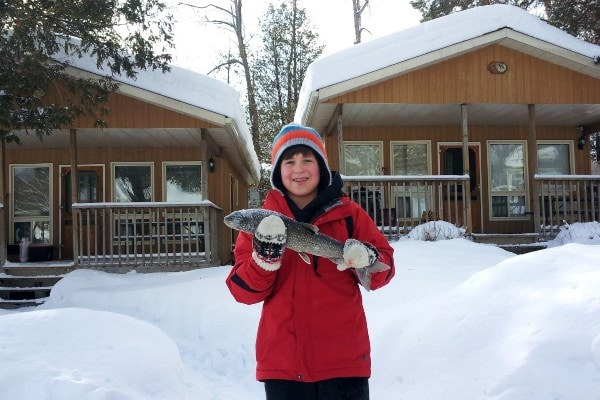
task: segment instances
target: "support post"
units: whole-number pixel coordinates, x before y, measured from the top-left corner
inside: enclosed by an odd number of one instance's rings
[[[339,159],[339,164],[338,169],[341,173],[346,174],[345,165],[345,158],[343,142],[343,135],[342,114],[341,108],[337,118],[337,139]]]
[[[462,137],[463,174],[470,175],[469,150],[468,119],[467,116],[467,104],[461,104]],[[470,182],[468,181],[464,190],[463,197],[465,208],[467,230],[467,234],[473,234],[472,217],[471,197],[470,188]]]
[[[78,202],[78,197],[79,189],[78,185],[77,156],[77,152],[76,129],[70,129],[70,150],[71,172],[70,181],[71,179],[71,203],[72,205]],[[73,241],[72,246],[75,265],[79,264],[80,249],[79,248],[80,237],[79,224],[81,216],[77,217],[75,209],[72,206],[71,210],[72,214],[72,223]]]
[[[6,160],[6,142],[3,136],[1,141],[0,158],[0,188],[2,195],[0,201],[2,204],[2,208],[0,208],[0,266],[3,266],[5,264],[7,256],[7,236],[8,230],[6,227],[6,213],[7,207],[4,206],[7,199],[6,193],[7,193],[5,185],[5,174],[6,168],[5,164]]]
[[[532,210],[533,216],[533,228],[535,233],[540,233],[541,229],[540,222],[540,209],[539,188],[539,184],[535,181],[534,176],[537,171],[537,143],[536,120],[536,109],[535,104],[528,104],[529,126],[528,149],[528,156],[529,164],[527,165],[528,171],[528,177],[530,184],[530,210]]]

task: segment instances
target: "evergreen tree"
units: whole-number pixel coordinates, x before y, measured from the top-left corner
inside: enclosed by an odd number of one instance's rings
[[[538,7],[549,8],[553,1],[549,0],[411,0],[410,3],[413,7],[421,12],[423,17],[421,22],[430,20],[456,12],[479,6],[494,4],[511,4],[522,8],[526,10],[531,10]]]
[[[0,2],[0,121],[0,134],[3,139],[18,141],[18,130],[34,130],[40,139],[57,129],[67,127],[79,116],[85,115],[95,117],[97,125],[105,125],[102,116],[108,111],[101,107],[112,91],[119,89],[113,77],[123,74],[134,79],[139,70],[146,69],[168,71],[171,57],[168,51],[173,47],[171,17],[160,0],[12,0]],[[105,76],[98,78],[72,77],[66,71],[71,63],[68,59],[90,57],[96,65],[104,71]]]
[[[322,54],[324,46],[318,43],[318,34],[313,31],[305,9],[298,6],[297,0],[283,2],[277,6],[270,4],[266,13],[261,20],[262,46],[254,57],[251,66],[252,77],[255,85],[258,112],[260,123],[260,145],[263,163],[270,163],[271,144],[275,134],[286,124],[293,121],[302,83],[309,65]],[[268,187],[268,170],[261,180],[261,193]]]
[[[552,24],[565,31],[586,41],[600,45],[600,1],[596,0],[572,0],[566,1],[553,1],[550,10],[547,9],[548,19]]]
[[[541,12],[548,23],[591,43],[600,44],[600,1],[596,0],[411,0],[410,4],[422,13],[422,21],[430,20],[456,12],[479,6],[494,4],[511,4],[533,12]]]

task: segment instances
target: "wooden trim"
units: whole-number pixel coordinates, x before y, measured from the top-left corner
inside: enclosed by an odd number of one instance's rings
[[[468,129],[467,104],[461,104],[461,119],[462,141],[463,167],[463,173],[468,176],[470,172],[469,155],[469,138]],[[471,211],[471,197],[468,191],[464,192],[465,206],[465,211],[467,226],[467,233],[469,234],[473,232],[473,225]]]
[[[333,112],[332,116],[327,125],[324,132],[321,133],[325,136],[329,136],[333,134],[334,132],[338,132],[339,129],[337,129],[339,124],[340,124],[341,119],[340,118],[342,114],[342,104],[337,104],[337,105],[334,112]]]
[[[76,129],[70,129],[70,150],[71,170],[71,174],[70,178],[71,182],[71,204],[74,204],[78,202],[78,195],[79,191],[78,184],[78,179],[77,166],[78,162],[77,157],[78,157],[77,150]],[[79,254],[79,226],[74,217],[73,219],[72,231],[73,235],[73,254],[74,256]],[[74,260],[77,264],[80,260]]]
[[[2,195],[0,202],[3,206],[0,210],[0,265],[4,265],[7,257],[7,235],[6,220],[7,208],[4,203],[7,196],[5,175],[6,167],[6,142],[3,136],[0,146],[0,187]]]
[[[536,195],[539,189],[539,182],[533,178],[537,171],[537,138],[536,115],[536,109],[535,104],[528,104],[529,124],[528,151],[528,158],[529,181],[531,185],[531,190],[529,190],[530,196],[530,208],[533,212],[533,229],[535,233],[540,233],[540,204]]]

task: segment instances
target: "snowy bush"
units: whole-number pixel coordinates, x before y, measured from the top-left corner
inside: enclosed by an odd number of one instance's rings
[[[569,243],[590,244],[597,244],[600,237],[600,223],[598,222],[575,223],[571,224],[565,222],[560,227],[559,232],[555,238],[547,243],[547,247],[555,247]]]
[[[454,225],[445,221],[429,221],[413,228],[407,236],[408,239],[426,241],[436,241],[445,240],[463,237],[465,236],[465,230],[462,228],[458,228]]]

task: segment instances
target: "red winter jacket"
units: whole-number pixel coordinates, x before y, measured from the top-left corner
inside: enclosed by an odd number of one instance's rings
[[[351,268],[340,273],[334,263],[324,258],[311,256],[311,265],[305,263],[295,251],[288,249],[284,251],[281,268],[275,272],[265,271],[252,260],[252,235],[240,232],[235,247],[235,263],[226,281],[230,291],[238,302],[249,304],[264,302],[256,340],[257,380],[281,379],[311,382],[338,377],[369,377],[371,372],[370,345],[362,299],[355,272]],[[380,252],[379,261],[391,266],[390,270],[372,274],[371,290],[386,285],[394,275],[393,250],[366,212],[356,203],[343,196],[338,203],[316,219],[314,223],[322,233],[334,237],[343,242],[348,238],[348,229],[345,217],[352,215],[354,238],[374,245]],[[277,211],[293,218],[292,213],[280,192],[271,190],[265,201],[263,208]]]

